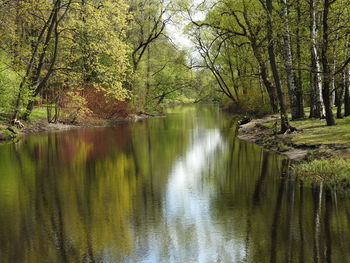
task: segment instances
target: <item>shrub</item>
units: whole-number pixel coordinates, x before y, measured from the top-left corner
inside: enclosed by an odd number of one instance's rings
[[[263,99],[260,91],[256,91],[252,90],[248,92],[250,94],[242,95],[240,97],[239,103],[233,105],[231,101],[231,105],[227,108],[231,111],[247,115],[254,115],[259,117],[267,115],[272,113],[272,110],[269,102],[269,98],[265,94]]]
[[[66,123],[76,123],[81,121],[91,114],[91,110],[87,107],[87,102],[85,98],[81,96],[79,90],[75,90],[73,91],[69,91],[65,97],[64,102],[64,107],[62,110],[61,116],[61,120]]]

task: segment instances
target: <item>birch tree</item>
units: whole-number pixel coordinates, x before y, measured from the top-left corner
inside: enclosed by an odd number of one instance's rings
[[[285,63],[285,67],[289,96],[291,111],[292,119],[297,119],[303,117],[303,106],[298,103],[297,95],[296,86],[293,69],[293,62],[292,49],[290,32],[289,17],[288,4],[287,0],[281,0],[282,13],[284,25],[283,36],[284,44],[283,44]]]
[[[319,33],[319,5],[318,0],[310,0],[310,20],[311,54],[311,58],[312,62],[311,67],[311,84],[312,100],[310,113],[310,117],[323,118],[325,115],[325,111],[322,94],[322,86],[321,69],[319,51],[318,37]]]

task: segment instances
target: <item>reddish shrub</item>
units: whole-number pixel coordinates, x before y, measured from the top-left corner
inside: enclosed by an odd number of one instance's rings
[[[94,88],[90,86],[85,86],[80,92],[81,97],[85,99],[86,103],[85,105],[91,112],[90,117],[101,119],[107,119],[111,120],[122,119],[128,117],[131,112],[128,106],[128,103],[124,101],[124,102],[111,98],[106,97],[102,91],[99,91]],[[64,95],[61,101],[60,105],[63,109],[69,107],[70,96]]]
[[[126,118],[130,113],[129,107],[127,102],[119,101],[115,99],[106,97],[103,92],[97,90],[92,88],[85,88],[83,92],[83,96],[87,101],[87,106],[93,113],[97,118],[107,119],[111,119],[111,120],[115,119]]]

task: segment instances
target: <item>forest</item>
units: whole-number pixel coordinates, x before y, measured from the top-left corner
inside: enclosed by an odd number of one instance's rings
[[[350,0],[0,0],[0,261],[13,263],[44,262],[271,262],[350,262]]]
[[[325,124],[331,126],[337,124],[335,119],[350,115],[350,8],[347,0],[251,0],[176,1],[156,0],[54,0],[0,0],[0,28],[2,35],[0,42],[0,114],[3,122],[27,121],[38,116],[46,116],[48,122],[75,123],[89,118],[104,119],[117,119],[132,113],[151,113],[160,112],[164,106],[171,103],[219,102],[236,113],[264,115],[271,113],[280,113],[280,129],[282,133],[295,130],[288,121],[306,118],[325,119]],[[192,43],[189,47],[180,45],[172,39],[177,34]],[[179,25],[183,32],[168,29],[172,25]]]

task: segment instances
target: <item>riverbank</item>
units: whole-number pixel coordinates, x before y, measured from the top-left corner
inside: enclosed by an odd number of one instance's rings
[[[306,159],[309,151],[308,146],[303,145],[299,145],[293,144],[292,139],[293,134],[277,134],[277,127],[279,119],[277,116],[271,115],[263,118],[254,119],[247,123],[239,126],[239,133],[238,138],[249,141],[253,142],[267,149],[278,153],[282,155],[286,156],[292,160],[297,161],[301,161]]]
[[[329,182],[333,184],[337,184],[345,181],[350,184],[350,165],[348,165],[350,158],[350,118],[337,119],[337,126],[329,127],[325,125],[324,120],[307,119],[290,122],[298,131],[286,134],[279,134],[279,117],[275,115],[271,115],[260,119],[254,119],[248,123],[239,126],[239,138],[245,140],[251,141],[269,150],[271,150],[288,157],[293,161],[292,167],[295,173],[301,178],[306,181],[317,182]]]
[[[57,131],[62,131],[66,130],[86,128],[97,127],[105,127],[112,126],[117,123],[124,122],[128,122],[137,121],[149,118],[156,117],[161,117],[154,115],[145,113],[141,113],[135,114],[131,114],[125,117],[112,120],[90,119],[83,122],[78,122],[73,124],[69,124],[60,122],[54,123],[48,123],[46,118],[38,118],[30,122],[25,122],[15,125],[10,125],[5,122],[0,122],[0,144],[6,142],[15,140],[19,138],[24,135],[44,132]]]

